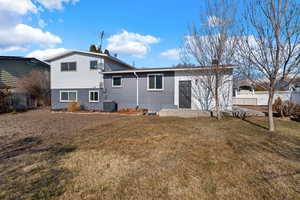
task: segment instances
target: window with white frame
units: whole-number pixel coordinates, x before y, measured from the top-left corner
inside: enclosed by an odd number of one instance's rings
[[[163,90],[163,75],[161,74],[149,74],[148,77],[148,90]]]
[[[91,90],[90,92],[89,90],[89,102],[99,102],[99,91],[95,90]]]
[[[122,85],[122,77],[120,76],[113,76],[112,79],[112,87],[121,87]]]
[[[90,70],[97,70],[98,68],[98,64],[97,60],[92,60],[94,61],[90,61]]]
[[[60,101],[63,102],[68,102],[77,101],[77,91],[60,91]]]
[[[64,62],[66,63],[61,63],[61,72],[76,71],[77,67],[76,64],[77,66],[76,62]]]

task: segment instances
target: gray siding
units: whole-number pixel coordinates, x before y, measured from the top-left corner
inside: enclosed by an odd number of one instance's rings
[[[158,74],[164,74],[163,82],[164,80],[164,90],[160,91],[147,91],[147,80],[148,82],[147,75],[150,74],[156,74],[154,73],[138,73],[139,79],[139,107],[144,108],[151,110],[158,111],[163,108],[177,108],[174,104],[174,72],[159,72]],[[104,83],[106,90],[105,98],[108,100],[112,100],[118,103],[118,109],[127,108],[134,108],[137,106],[136,90],[137,84],[136,79],[133,73],[128,74],[118,74],[115,76],[122,76],[122,87],[118,88],[112,87],[112,76],[116,75],[104,75]]]
[[[62,102],[60,102],[60,91],[71,90],[76,90],[77,92],[78,97],[77,97],[83,109],[88,110],[102,110],[102,101],[103,101],[101,93],[103,91],[99,90],[100,101],[98,102],[89,102],[89,91],[92,90],[97,90],[92,88],[88,89],[81,89],[71,88],[69,89],[52,89],[51,92],[51,108],[54,110],[66,109],[68,107],[68,103]]]

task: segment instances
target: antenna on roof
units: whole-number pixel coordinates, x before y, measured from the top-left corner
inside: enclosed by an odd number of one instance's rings
[[[100,39],[100,44],[98,49],[101,54],[102,52],[103,39],[105,34],[105,33],[106,32],[102,31],[99,33]]]

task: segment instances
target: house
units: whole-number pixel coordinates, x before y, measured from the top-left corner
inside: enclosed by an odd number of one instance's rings
[[[0,89],[12,89],[16,87],[16,85],[17,79],[35,70],[44,71],[50,71],[50,66],[46,63],[34,58],[16,57],[14,56],[0,56]]]
[[[104,54],[83,51],[75,50],[67,50],[44,61],[49,63],[51,67],[50,75],[51,89],[51,107],[55,110],[63,109],[67,108],[69,102],[74,101],[79,101],[84,110],[102,110],[103,106],[102,104],[104,99],[103,94],[104,85],[102,71],[130,70],[135,68],[114,57]]]
[[[163,108],[176,109],[181,108],[185,109],[204,110],[210,110],[214,108],[214,100],[210,91],[205,88],[202,84],[204,80],[208,77],[208,67],[168,68],[153,68],[137,69],[129,65],[114,57],[103,54],[74,50],[70,50],[46,60],[51,66],[51,95],[52,109],[65,109],[70,101],[79,101],[83,108],[89,110],[103,110],[103,101],[112,101],[117,103],[118,109],[139,107],[154,111],[158,111]],[[222,69],[223,78],[227,80],[220,90],[220,102],[222,110],[231,109],[232,105],[232,88],[233,66],[224,66]]]
[[[41,71],[50,72],[50,66],[46,63],[35,58],[30,58],[11,56],[0,56],[0,90],[4,90],[4,91],[12,93],[9,101],[11,105],[14,109],[26,109],[36,107],[36,102],[34,98],[28,94],[20,93],[16,91],[17,82],[18,78],[28,75],[31,71]]]
[[[264,106],[268,105],[268,101],[269,95],[265,88],[267,88],[267,81],[263,79],[258,79],[253,82],[247,79],[242,80],[236,80],[234,86],[234,90],[233,105],[255,105]],[[274,102],[278,97],[285,101],[292,101],[295,103],[300,104],[300,78],[297,78],[292,81],[280,80],[276,86],[276,91],[274,97]]]

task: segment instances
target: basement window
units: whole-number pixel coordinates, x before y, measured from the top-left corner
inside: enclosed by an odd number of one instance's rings
[[[89,91],[89,102],[99,102],[99,91],[95,90],[91,90],[93,91]]]
[[[68,102],[77,101],[77,91],[60,91],[60,102]]]

